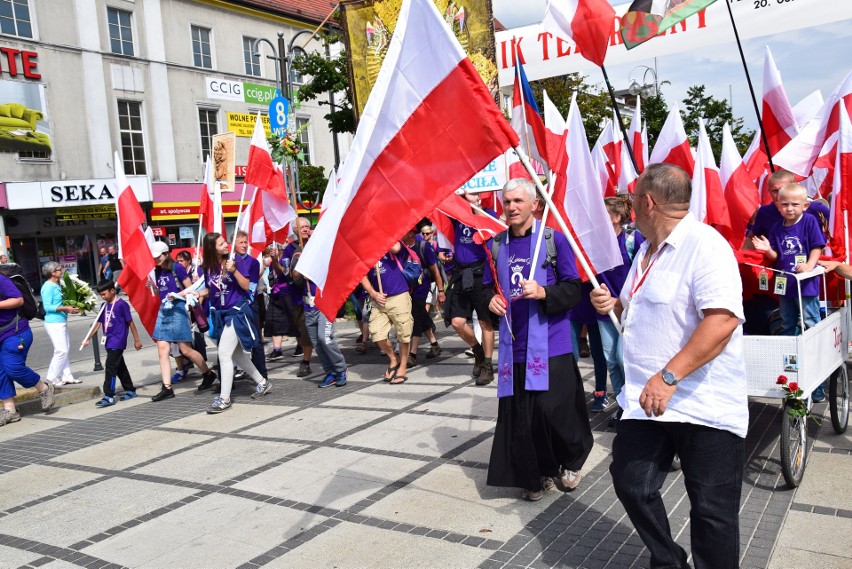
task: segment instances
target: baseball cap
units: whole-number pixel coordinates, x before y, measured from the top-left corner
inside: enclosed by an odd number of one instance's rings
[[[151,252],[154,259],[165,253],[169,253],[170,250],[168,244],[162,241],[156,241],[151,247]]]

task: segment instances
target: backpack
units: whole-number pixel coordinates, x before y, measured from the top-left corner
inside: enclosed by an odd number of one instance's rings
[[[553,233],[553,229],[549,227],[544,227],[544,238],[546,250],[545,260],[542,266],[544,269],[548,265],[550,265],[554,273],[558,276],[556,265],[557,255]],[[505,239],[506,231],[493,237],[491,247],[491,254],[494,261],[496,263],[501,245]]]
[[[412,249],[403,243],[400,242],[408,252],[408,256],[404,263],[400,263],[399,259],[394,253],[392,255],[406,282],[411,289],[421,284],[422,280],[423,268],[419,259]]]
[[[17,309],[17,315],[19,319],[32,320],[36,318],[44,319],[44,309],[42,304],[36,300],[33,290],[24,277],[20,265],[13,263],[0,265],[0,273],[8,278],[13,282],[21,294],[24,301],[23,305]]]

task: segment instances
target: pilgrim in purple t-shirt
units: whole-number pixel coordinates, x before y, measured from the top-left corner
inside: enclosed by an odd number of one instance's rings
[[[218,268],[211,271],[205,271],[205,281],[207,286],[212,307],[218,310],[224,310],[235,307],[244,300],[248,299],[248,292],[242,289],[233,274]]]
[[[300,249],[297,242],[290,242],[284,249],[281,256],[280,262],[284,270],[285,275],[288,275],[289,282],[291,283],[290,290],[291,297],[294,305],[298,306],[303,304],[302,295],[303,297],[303,290],[299,287],[294,285],[289,277],[293,262],[293,257]]]
[[[768,237],[769,233],[773,226],[784,219],[778,207],[773,203],[758,208],[752,228],[752,232],[757,236],[764,236]],[[809,201],[809,206],[805,211],[806,214],[810,214],[818,223],[819,228],[823,219],[828,222],[830,215],[830,209],[821,203],[816,201]]]
[[[395,256],[388,252],[378,261],[376,266],[372,267],[367,274],[369,281],[374,289],[378,292],[380,290],[376,276],[376,268],[378,267],[381,277],[382,284],[381,291],[388,296],[394,296],[408,291],[409,287],[402,273],[400,267],[408,258],[408,254],[404,245]]]
[[[423,299],[427,298],[431,288],[431,273],[430,268],[438,263],[437,255],[431,243],[421,241],[416,242],[412,248],[416,256],[418,257],[423,268],[423,272],[421,284],[414,288],[411,293],[413,297]],[[421,258],[421,249],[423,253]]]
[[[178,293],[184,288],[182,283],[188,278],[186,270],[180,263],[175,263],[171,271],[163,269],[159,267],[156,268],[156,282],[158,287],[161,300],[165,300],[169,293]]]
[[[475,229],[452,218],[450,218],[453,225],[454,235],[454,262],[463,265],[468,265],[484,261],[486,260],[486,254],[482,245],[474,242]],[[486,209],[484,211],[493,217],[497,217],[496,212]]]
[[[14,283],[4,275],[0,275],[0,299],[18,298],[22,297],[20,292]],[[8,326],[5,330],[0,331],[0,342],[4,341],[8,338],[29,329],[29,324],[27,320],[23,319],[19,319],[17,326],[13,325]],[[13,321],[17,313],[17,308],[0,310],[0,327],[4,326]]]
[[[128,304],[123,299],[117,298],[111,303],[106,303],[98,318],[98,320],[101,324],[105,340],[105,349],[125,350],[126,348],[129,326],[132,321],[132,315]]]
[[[508,247],[507,255],[510,273],[510,290],[503,291],[510,300],[512,328],[514,336],[513,349],[513,361],[517,363],[527,362],[527,345],[529,314],[529,303],[540,301],[523,299],[520,281],[529,279],[531,258],[530,251],[530,241],[533,236],[529,234],[522,237],[511,237],[501,246]],[[548,315],[548,357],[554,357],[572,352],[570,321],[562,314]],[[578,278],[574,256],[566,239],[562,233],[553,231],[557,251],[556,266],[559,282]],[[547,283],[538,283],[542,286],[556,285],[557,277],[548,269]],[[545,247],[543,242],[542,253]]]
[[[622,260],[622,264],[606,271],[598,275],[598,279],[601,284],[605,284],[615,299],[619,297],[631,267],[632,261],[627,248],[627,231],[622,231],[617,237],[617,241],[621,255]],[[633,231],[634,245],[634,253],[644,240],[638,231]],[[609,316],[597,314],[597,320],[609,320]]]
[[[772,248],[778,255],[775,264],[776,269],[794,273],[796,263],[806,262],[812,249],[820,249],[825,246],[826,240],[815,217],[803,214],[799,221],[789,226],[784,225],[783,219],[770,229],[768,239]],[[801,296],[819,296],[819,279],[815,276],[801,282]],[[792,275],[787,275],[788,278],[784,297],[798,297],[798,288]]]

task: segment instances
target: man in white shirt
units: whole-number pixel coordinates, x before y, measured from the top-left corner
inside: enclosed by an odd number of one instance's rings
[[[651,554],[651,567],[688,567],[686,552],[673,540],[660,491],[674,455],[679,455],[691,504],[690,522],[693,563],[697,569],[731,569],[739,567],[739,537],[738,518],[744,461],[744,441],[748,425],[747,390],[742,337],[742,286],[733,252],[720,234],[688,213],[691,190],[690,178],[682,169],[666,164],[650,165],[638,180],[633,200],[637,228],[647,239],[638,252],[619,299],[612,297],[605,286],[592,291],[592,303],[601,314],[613,308],[623,324],[625,387],[617,398],[624,411],[613,446],[613,461],[610,467],[616,493]]]

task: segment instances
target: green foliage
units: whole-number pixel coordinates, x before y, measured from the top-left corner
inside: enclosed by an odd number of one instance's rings
[[[721,153],[723,127],[726,122],[730,124],[733,137],[741,154],[746,151],[754,134],[754,131],[745,130],[742,118],[735,118],[729,102],[724,99],[718,99],[706,94],[706,87],[702,85],[696,85],[689,88],[683,102],[683,121],[686,132],[693,147],[697,144],[699,129],[699,118],[704,118],[705,125],[712,149],[717,162]]]
[[[299,174],[299,186],[301,193],[302,200],[315,203],[319,201],[328,183],[328,179],[325,177],[323,168],[318,166],[306,165],[301,165],[298,170]]]
[[[327,58],[324,52],[306,52],[293,60],[292,67],[306,79],[306,83],[299,88],[298,95],[300,101],[310,101],[321,98],[317,103],[321,106],[330,106],[326,99],[328,92],[335,93],[335,104],[324,117],[328,122],[330,130],[335,133],[355,133],[355,115],[351,102],[352,98],[349,81],[347,55],[344,49],[335,57]],[[327,33],[322,36],[323,44],[328,47],[341,41],[341,35],[334,33]]]
[[[669,109],[664,98],[660,93],[654,96],[641,99],[641,107],[642,117],[647,125],[648,131],[648,145],[652,149],[656,141],[668,115]]]

